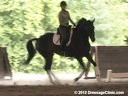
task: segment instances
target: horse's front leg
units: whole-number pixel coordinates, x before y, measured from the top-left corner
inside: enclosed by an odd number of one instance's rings
[[[85,71],[82,71],[80,75],[73,80],[76,82],[83,76],[83,75]]]
[[[76,78],[75,79],[74,78],[75,82],[79,80],[82,76],[83,76],[84,72],[87,77],[87,70],[84,63],[82,59],[82,57],[78,57],[76,58],[77,60],[80,64],[83,70],[80,75]]]
[[[97,66],[96,62],[93,60],[91,55],[89,54],[85,57],[89,60],[88,61],[92,63],[95,68],[94,67],[96,77],[99,82],[100,80],[100,75],[99,68]]]

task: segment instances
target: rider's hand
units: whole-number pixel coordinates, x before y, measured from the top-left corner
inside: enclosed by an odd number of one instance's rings
[[[75,22],[74,24],[73,24],[75,28],[76,26]]]

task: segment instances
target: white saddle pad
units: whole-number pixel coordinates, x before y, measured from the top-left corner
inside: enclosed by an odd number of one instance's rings
[[[59,35],[55,33],[53,36],[53,43],[56,45],[61,45],[60,40],[60,35]],[[66,45],[67,46],[69,46],[70,45],[73,32],[71,31],[69,40]]]

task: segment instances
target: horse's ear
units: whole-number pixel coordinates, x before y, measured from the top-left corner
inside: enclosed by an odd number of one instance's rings
[[[87,19],[85,18],[80,19],[83,20],[87,21]]]
[[[86,17],[85,19],[84,17],[83,19],[87,21]]]
[[[83,20],[87,20],[84,18],[80,19]]]
[[[92,21],[93,23],[95,21],[95,17]]]

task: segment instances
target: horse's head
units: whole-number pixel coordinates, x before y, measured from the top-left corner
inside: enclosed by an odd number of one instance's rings
[[[79,32],[81,33],[79,34],[90,37],[91,41],[94,42],[95,40],[95,34],[94,27],[95,29],[93,22],[94,24],[95,19],[91,21],[92,20],[87,20],[83,18],[78,22],[78,23],[76,27],[76,28],[78,31]]]

